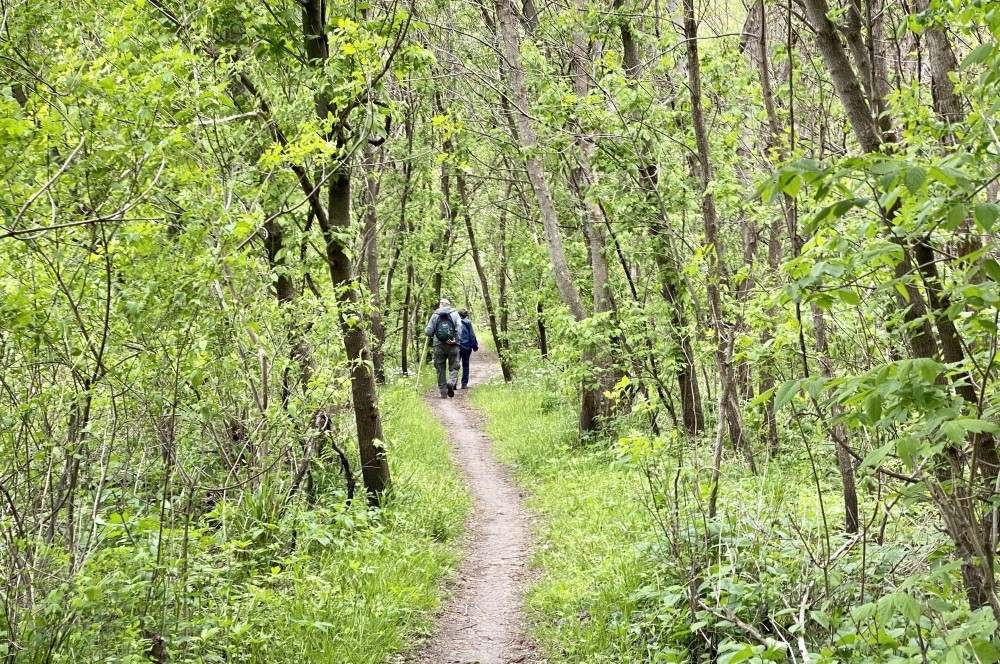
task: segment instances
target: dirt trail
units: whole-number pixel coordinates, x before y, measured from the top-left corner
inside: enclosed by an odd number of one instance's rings
[[[524,664],[541,662],[526,634],[522,602],[529,575],[528,568],[530,522],[522,504],[522,495],[491,451],[491,442],[482,431],[482,419],[468,404],[469,390],[457,390],[454,398],[440,400],[436,387],[427,400],[448,432],[453,449],[453,457],[463,473],[476,504],[467,526],[466,557],[451,588],[453,595],[439,616],[435,632],[429,643],[415,654],[415,661],[424,664]],[[470,377],[471,390],[498,373],[496,355],[480,352],[473,355]]]

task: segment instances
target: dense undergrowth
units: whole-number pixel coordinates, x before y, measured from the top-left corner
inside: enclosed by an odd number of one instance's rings
[[[870,477],[863,506],[864,528],[856,537],[843,533],[836,499],[823,501],[816,496],[836,496],[838,478],[834,468],[812,469],[809,450],[798,441],[787,441],[757,477],[732,458],[720,483],[717,516],[708,514],[712,440],[688,441],[671,432],[649,437],[636,417],[617,423],[622,433],[617,441],[578,446],[573,407],[557,374],[545,369],[515,386],[491,385],[473,392],[474,404],[489,415],[488,430],[503,461],[512,465],[531,495],[529,505],[540,514],[540,534],[534,563],[541,571],[528,600],[536,634],[554,662],[871,662],[996,662],[997,649],[988,640],[996,627],[988,611],[969,612],[949,547],[918,494],[889,495]]]
[[[408,384],[400,382],[385,391],[383,401],[396,481],[390,503],[381,511],[368,509],[363,500],[348,504],[342,491],[320,463],[317,467],[317,501],[311,506],[298,499],[283,509],[284,494],[278,495],[265,484],[236,501],[219,500],[215,509],[185,524],[160,525],[154,509],[102,515],[103,543],[83,564],[77,574],[58,583],[36,604],[30,625],[19,637],[20,650],[2,653],[10,662],[146,662],[155,657],[174,662],[319,662],[380,663],[429,625],[427,610],[435,605],[441,577],[456,563],[456,542],[469,507],[469,498],[449,457],[443,430]]]

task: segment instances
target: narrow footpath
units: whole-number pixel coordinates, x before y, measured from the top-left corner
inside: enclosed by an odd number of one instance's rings
[[[440,399],[436,387],[428,394],[428,403],[447,431],[453,450],[453,459],[462,470],[475,503],[467,528],[464,560],[450,589],[451,597],[440,613],[433,637],[416,655],[415,661],[424,664],[533,664],[542,662],[526,633],[523,600],[529,574],[530,523],[522,502],[522,494],[492,453],[491,442],[482,431],[483,418],[474,411],[468,401],[469,393],[499,372],[496,356],[485,350],[473,355],[469,390],[457,390],[454,398]]]

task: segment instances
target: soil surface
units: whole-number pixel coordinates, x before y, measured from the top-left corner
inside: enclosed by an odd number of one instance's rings
[[[410,659],[425,664],[535,664],[545,661],[538,658],[534,645],[526,635],[523,599],[529,577],[528,560],[530,552],[531,523],[522,503],[522,494],[492,453],[491,442],[482,431],[483,419],[468,404],[468,394],[498,373],[497,356],[481,351],[472,355],[469,390],[457,389],[454,398],[440,399],[436,387],[429,393],[428,402],[448,433],[455,461],[462,471],[475,503],[467,528],[464,560],[450,588],[451,596],[438,617],[433,638]]]

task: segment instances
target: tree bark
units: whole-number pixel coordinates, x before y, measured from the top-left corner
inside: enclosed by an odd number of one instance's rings
[[[849,60],[838,38],[836,28],[828,16],[830,10],[826,0],[803,0],[807,15],[814,28],[817,47],[828,70],[835,90],[851,123],[852,128],[864,152],[878,152],[882,143],[876,123],[865,99],[865,95],[852,68]]]
[[[675,375],[681,399],[682,423],[686,432],[694,437],[704,429],[704,418],[694,353],[686,330],[688,326],[684,306],[675,283],[678,270],[667,247],[663,246],[654,256],[658,271],[661,296],[669,305],[670,318],[668,327],[675,343],[672,355],[676,366]],[[659,210],[663,224],[651,224],[651,235],[662,245],[666,245],[668,240],[665,235],[669,230],[668,216],[657,191],[659,176],[656,164],[648,157],[651,152],[651,140],[635,145],[640,160],[639,173],[639,183],[650,206]],[[623,63],[627,74],[637,87],[640,83],[638,75],[640,66],[639,50],[629,24],[623,21],[620,29],[623,52]],[[651,367],[661,393],[655,358],[650,357]],[[618,10],[622,0],[614,0],[613,9]],[[673,409],[665,399],[661,399],[670,410],[673,417]]]
[[[448,256],[451,246],[457,212],[456,206],[452,205],[451,196],[450,175],[447,160],[441,164],[440,184],[441,188],[441,216],[448,221],[439,245],[436,241],[431,248],[431,253],[435,260],[435,271],[433,277],[433,287],[436,301],[442,299],[444,270],[448,263]],[[451,151],[450,141],[445,141],[443,148],[446,154]]]
[[[965,113],[961,99],[956,93],[954,83],[951,79],[951,74],[958,71],[959,64],[953,50],[944,25],[935,20],[923,32],[926,42],[931,71],[931,90],[935,111],[945,122],[952,124],[964,120]],[[928,12],[930,4],[929,0],[916,0],[916,12]],[[950,135],[951,142],[955,142],[955,137]]]
[[[537,201],[543,224],[546,242],[556,284],[564,302],[578,321],[584,320],[587,316],[580,294],[575,285],[565,257],[555,206],[538,153],[538,138],[529,113],[530,105],[520,58],[520,40],[512,14],[509,0],[495,0],[502,44],[509,84],[517,122],[517,134],[526,157],[526,171]]]
[[[401,319],[401,370],[404,375],[408,375],[408,355],[410,324],[410,315],[412,288],[414,277],[414,271],[412,258],[407,258],[406,281]]]
[[[509,353],[509,316],[508,283],[507,214],[506,207],[501,212],[498,224],[499,246],[499,257],[497,273],[498,308],[500,317],[499,322],[500,337],[503,341],[504,350]],[[501,368],[508,366],[507,370],[503,373],[505,381],[510,383],[513,379],[512,370],[509,366],[511,362],[510,358],[504,359],[501,352]],[[509,197],[510,188],[508,184],[507,192]]]
[[[718,417],[725,417],[731,441],[735,447],[745,455],[752,471],[757,473],[752,450],[746,437],[738,404],[732,362],[732,331],[727,323],[719,285],[726,280],[723,247],[719,234],[719,220],[711,187],[713,172],[701,97],[701,86],[697,28],[695,20],[693,0],[684,0],[684,34],[686,45],[688,84],[691,98],[691,115],[697,151],[698,174],[700,181],[701,206],[705,239],[707,245],[706,260],[708,270],[706,287],[710,317],[715,337],[715,356],[722,392],[719,402],[721,410]]]
[[[588,242],[593,286],[593,315],[614,314],[615,309],[610,287],[609,268],[605,254],[606,241],[601,222],[604,214],[590,194],[598,179],[591,166],[593,146],[583,127],[579,127],[577,141],[577,189],[584,214],[584,231]],[[592,367],[591,375],[583,380],[579,421],[580,433],[597,432],[612,415],[614,403],[609,395],[622,373],[616,369],[612,348],[616,341],[610,340],[582,350],[582,364]],[[573,36],[571,67],[575,94],[579,100],[585,99],[589,93],[588,74],[589,56],[586,39],[578,29]],[[585,15],[584,0],[577,0],[577,17]]]
[[[343,236],[351,227],[351,170],[346,158],[329,179],[327,205],[323,210],[319,190],[304,181],[304,174],[298,174],[325,239],[325,254],[338,308],[338,319],[350,367],[352,400],[358,439],[363,481],[371,504],[378,505],[390,485],[390,473],[383,446],[384,437],[374,377],[368,368],[371,358],[364,326],[360,324],[359,297],[355,288],[351,264]],[[328,56],[328,49],[323,0],[305,0],[302,6],[303,30],[306,54],[312,66],[321,69]],[[337,115],[325,95],[321,93],[315,97],[315,109],[320,125],[324,125]],[[339,132],[345,129],[340,125],[336,139],[342,148],[345,142]]]
[[[537,299],[536,302],[536,323],[539,339],[539,346],[540,354],[543,359],[548,357],[547,333],[543,313],[543,305],[541,299]]]
[[[857,533],[859,526],[858,498],[854,476],[854,462],[848,451],[849,439],[844,424],[836,423],[827,427],[834,441],[835,455],[843,485],[843,497],[845,509],[845,530],[849,533]],[[826,324],[822,311],[813,303],[812,310],[815,348],[823,378],[829,380],[834,377],[826,330]],[[842,415],[843,410],[839,403],[834,403],[829,413],[835,419]]]
[[[462,207],[462,213],[466,227],[473,259],[482,290],[483,299],[487,312],[488,322],[492,336],[500,357],[501,368],[505,382],[511,382],[512,374],[506,337],[500,334],[495,306],[491,295],[488,277],[482,263],[479,247],[477,243],[472,216],[470,211],[468,195],[463,174],[459,169],[456,173],[456,182]]]
[[[359,445],[362,477],[371,504],[378,505],[390,485],[390,473],[383,446],[384,437],[374,377],[368,366],[371,360],[364,326],[360,324],[359,299],[351,269],[351,263],[342,239],[342,233],[351,227],[351,170],[345,164],[330,181],[328,210],[330,214],[328,220],[320,220],[325,239],[326,256],[333,285],[337,293],[338,318],[350,367],[352,400]]]
[[[379,195],[380,183],[379,175],[374,170],[372,149],[368,147],[365,151],[365,161],[366,171],[365,178],[367,203],[364,218],[364,256],[368,289],[371,305],[371,311],[369,315],[369,322],[374,342],[372,348],[373,375],[377,384],[385,383],[384,358],[383,348],[385,341],[386,331],[382,322],[381,299],[382,286],[379,275],[378,256],[378,230],[376,204]]]

